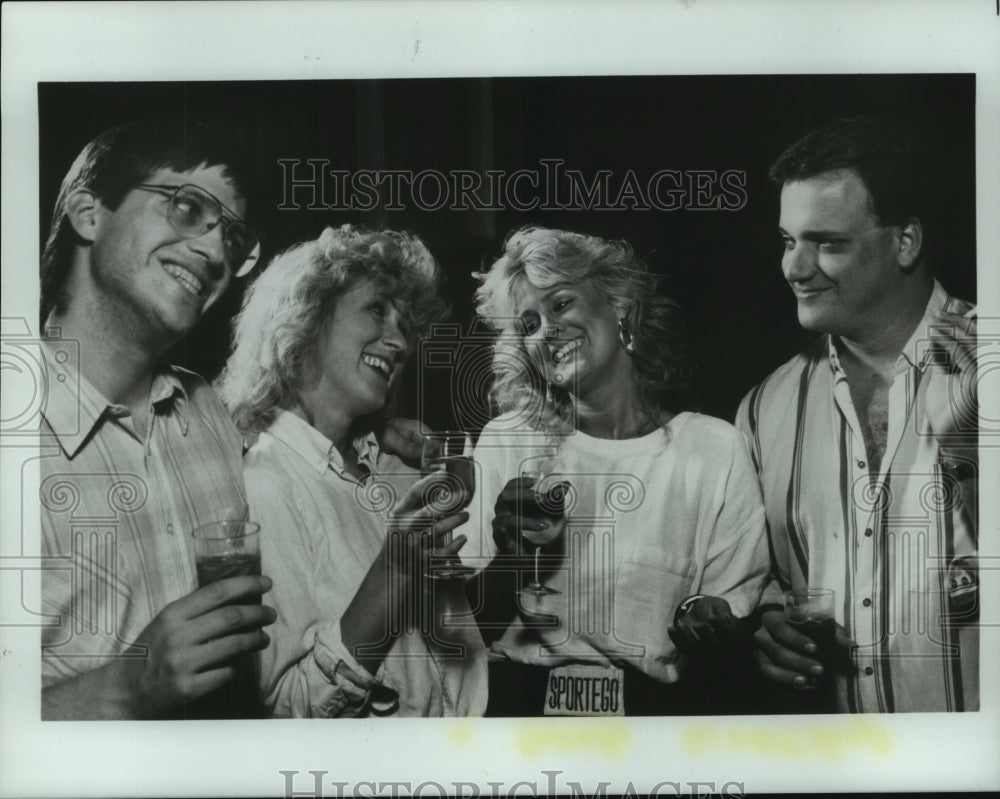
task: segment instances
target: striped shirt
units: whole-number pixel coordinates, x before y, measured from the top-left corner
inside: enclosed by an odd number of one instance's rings
[[[824,335],[809,349],[783,365],[743,398],[736,424],[748,436],[764,495],[772,554],[772,581],[764,600],[781,602],[781,588],[822,587],[836,590],[837,619],[859,646],[852,651],[853,670],[838,675],[840,712],[960,711],[978,709],[978,632],[973,626],[948,623],[978,603],[977,546],[977,403],[970,338],[974,333],[974,310],[935,285],[923,318],[896,361],[889,395],[887,444],[882,464],[867,463],[864,438],[832,336]],[[963,317],[964,330],[941,317],[942,310]]]
[[[149,426],[144,438],[137,435],[128,408],[108,402],[75,367],[72,343],[54,339],[43,345],[47,389],[41,429],[40,494],[42,551],[47,563],[42,576],[42,600],[48,623],[42,631],[42,675],[44,688],[101,666],[112,656],[143,657],[144,649],[133,642],[159,611],[197,587],[191,533],[196,526],[223,519],[244,518],[246,505],[241,468],[241,440],[211,388],[199,376],[172,366],[156,374],[151,385]]]

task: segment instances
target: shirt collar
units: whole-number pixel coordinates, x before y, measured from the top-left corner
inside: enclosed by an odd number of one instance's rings
[[[950,352],[936,345],[930,334],[933,322],[952,299],[937,280],[935,280],[932,292],[922,317],[901,352],[899,357],[909,364],[923,370],[931,363],[944,357],[946,363],[950,363]],[[837,337],[833,335],[826,335],[830,366],[836,376],[841,376],[845,374],[840,363],[836,345]],[[897,359],[896,363],[898,368],[901,360]]]
[[[835,378],[847,378],[839,360],[839,354],[836,345],[836,337],[830,333],[826,335],[828,354],[828,361]]]
[[[330,469],[342,477],[353,479],[345,470],[343,458],[334,444],[324,435],[298,416],[288,411],[279,409],[274,420],[268,429],[269,433],[290,447],[308,462],[315,471],[321,474]],[[354,439],[352,445],[358,456],[358,461],[369,469],[370,473],[377,474],[377,461],[380,449],[374,433],[369,432]]]
[[[116,410],[122,408],[107,400],[80,371],[80,352],[75,340],[48,339],[41,342],[44,395],[42,413],[51,433],[68,458],[73,459],[107,415],[123,415]],[[188,429],[187,406],[187,393],[174,368],[155,372],[150,395],[151,404],[158,413],[174,406],[178,412],[184,436]],[[170,404],[175,397],[178,401]]]
[[[172,407],[178,418],[183,435],[187,436],[189,428],[189,396],[180,376],[185,371],[175,366],[168,366],[154,375],[153,383],[151,389],[151,405],[158,412],[167,407]]]
[[[951,345],[958,341],[958,336],[953,324],[944,322],[940,313],[952,305],[952,299],[942,286],[935,280],[933,290],[923,317],[920,323],[903,349],[903,354],[911,364],[923,371],[930,365],[935,363],[950,368],[959,368],[961,364],[955,362]]]

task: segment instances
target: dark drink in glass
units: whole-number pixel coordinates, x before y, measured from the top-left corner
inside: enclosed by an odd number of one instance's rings
[[[835,593],[832,589],[809,588],[786,591],[784,595],[784,612],[786,623],[813,641],[818,651],[808,656],[823,666],[823,674],[819,676],[811,675],[809,686],[792,690],[786,698],[789,712],[802,713],[837,713],[837,690],[836,677],[838,654],[836,639],[835,604]]]
[[[522,525],[519,531],[521,539],[521,552],[530,551],[534,553],[533,579],[523,589],[520,593],[538,597],[559,592],[542,584],[539,565],[542,555],[562,555],[561,549],[564,544],[563,534],[566,526],[565,499],[571,487],[567,481],[552,481],[529,473],[524,475],[535,480],[534,489],[522,501],[517,513],[521,517],[531,521],[532,525]]]
[[[837,712],[836,689],[836,662],[837,658],[836,623],[832,618],[798,621],[788,620],[789,625],[808,637],[816,644],[817,650],[811,657],[820,662],[824,670],[822,675],[815,678],[814,686],[802,691],[798,701],[801,705],[801,712],[832,713]]]
[[[200,557],[196,558],[197,577],[199,586],[204,586],[225,578],[244,575],[261,575],[261,560],[259,552],[250,554],[244,553],[233,553]],[[261,604],[261,595],[256,595],[245,600],[243,604]]]
[[[261,560],[259,546],[259,524],[243,521],[214,523],[197,528],[193,534],[195,545],[195,562],[199,588],[229,577],[261,574]],[[230,681],[214,691],[185,706],[183,712],[184,718],[195,719],[260,718],[264,715],[260,698],[259,683],[260,670],[258,652],[241,654],[226,664],[234,669],[234,676]],[[237,600],[235,604],[261,604],[261,598],[259,594]]]

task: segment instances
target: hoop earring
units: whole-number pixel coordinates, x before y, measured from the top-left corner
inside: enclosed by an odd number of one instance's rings
[[[625,352],[629,355],[634,355],[635,351],[635,341],[633,333],[625,326],[623,319],[618,320],[618,334],[619,340]]]

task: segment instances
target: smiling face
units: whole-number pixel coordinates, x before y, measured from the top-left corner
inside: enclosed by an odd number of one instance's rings
[[[514,285],[513,294],[515,309],[524,333],[524,343],[529,355],[543,373],[546,380],[561,386],[585,399],[602,388],[631,386],[632,361],[621,346],[618,337],[618,312],[589,279],[573,285],[561,284],[541,290],[522,278]]]
[[[131,319],[138,333],[151,330],[172,342],[187,333],[226,290],[231,279],[224,263],[221,224],[198,238],[187,239],[175,232],[168,221],[169,196],[156,192],[134,189],[126,193],[116,210],[98,204],[90,254],[90,281],[107,308],[117,314],[116,323],[123,329]],[[201,167],[181,173],[167,168],[156,170],[143,183],[168,186],[194,184],[209,192],[240,216],[245,214],[245,202],[225,177],[221,166]]]
[[[320,335],[314,359],[316,381],[302,392],[301,400],[315,427],[333,440],[345,421],[349,424],[364,416],[381,410],[386,403],[390,390],[402,369],[409,347],[407,322],[390,297],[369,280],[354,285],[340,296]]]
[[[870,209],[869,194],[859,176],[852,170],[825,173],[809,179],[786,182],[781,192],[780,232],[785,245],[781,268],[797,298],[799,323],[806,329],[839,335],[852,341],[863,342],[873,337],[898,310],[905,275],[897,258],[899,250],[899,228],[883,226]]]

